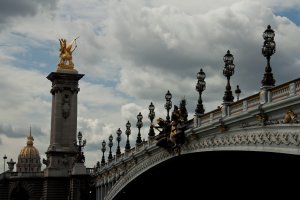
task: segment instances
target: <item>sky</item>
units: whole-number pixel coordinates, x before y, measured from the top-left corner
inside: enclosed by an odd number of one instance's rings
[[[197,72],[202,68],[206,75],[206,89],[202,94],[204,107],[206,112],[216,109],[221,104],[225,89],[226,79],[222,73],[224,66],[223,57],[229,49],[234,56],[235,72],[230,81],[233,91],[238,84],[242,91],[240,99],[259,91],[266,61],[261,52],[263,41],[262,34],[270,24],[275,33],[276,53],[270,58],[276,85],[298,78],[300,73],[300,1],[260,0],[121,0],[0,0],[0,153],[16,161],[20,150],[26,145],[27,137],[31,126],[35,147],[39,150],[41,158],[45,158],[45,153],[49,145],[50,136],[51,94],[51,82],[45,77],[56,69],[59,59],[59,38],[64,38],[68,41],[80,36],[77,41],[78,47],[73,53],[74,66],[80,73],[85,75],[79,82],[80,91],[78,95],[78,131],[82,132],[87,144],[84,149],[87,167],[93,167],[97,161],[101,160],[101,142],[112,134],[114,138],[113,154],[115,154],[116,140],[116,132],[119,127],[123,131],[121,145],[123,152],[125,144],[125,125],[128,120],[132,123],[131,146],[134,146],[138,131],[136,127],[137,115],[140,111],[143,116],[142,138],[147,139],[149,126],[148,107],[151,101],[155,106],[156,117],[166,117],[164,96],[169,89],[172,94],[173,105],[178,105],[182,98],[186,98],[189,119],[193,118],[199,94],[195,89]]]

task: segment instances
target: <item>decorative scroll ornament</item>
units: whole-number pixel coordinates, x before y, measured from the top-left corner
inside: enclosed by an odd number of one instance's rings
[[[229,146],[234,145],[232,146],[239,145],[274,145],[288,145],[299,146],[300,144],[300,135],[296,133],[273,132],[271,130],[270,132],[260,133],[239,134],[233,135],[223,135],[218,137],[208,138],[204,138],[199,141],[201,142],[195,143],[184,148],[185,151],[190,151],[199,149],[212,148],[222,146]]]

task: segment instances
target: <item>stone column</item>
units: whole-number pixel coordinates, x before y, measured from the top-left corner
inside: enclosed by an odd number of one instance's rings
[[[71,73],[51,72],[47,77],[52,83],[52,87],[51,91],[52,97],[51,128],[50,144],[48,149],[46,153],[49,160],[48,165],[46,169],[58,169],[61,173],[63,169],[66,173],[72,166],[76,152],[74,141],[76,141],[77,123],[77,95],[79,91],[78,82],[84,75],[75,73]]]
[[[52,87],[51,91],[52,97],[51,130],[50,137],[50,144],[46,153],[47,155],[46,168],[44,171],[45,180],[44,185],[44,198],[47,199],[66,199],[69,191],[66,191],[65,187],[60,186],[63,183],[69,182],[69,177],[77,151],[73,143],[76,141],[77,125],[77,95],[79,91],[78,82],[84,75],[75,71],[59,71],[50,73],[47,77],[52,83]],[[54,195],[50,198],[50,193],[55,192],[54,188],[60,191],[56,191],[57,194],[65,194],[62,196]]]

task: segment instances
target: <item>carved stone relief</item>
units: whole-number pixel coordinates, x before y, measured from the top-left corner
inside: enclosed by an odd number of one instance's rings
[[[62,101],[62,114],[65,119],[69,117],[71,105],[70,104],[70,96],[69,94],[65,94],[61,97],[63,98]]]

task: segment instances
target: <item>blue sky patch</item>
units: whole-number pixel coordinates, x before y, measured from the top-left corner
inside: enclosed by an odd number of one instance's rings
[[[298,26],[300,26],[300,9],[298,8],[294,8],[292,9],[284,10],[277,12],[275,12],[275,14],[280,16],[284,16],[288,18],[294,23]]]
[[[58,59],[57,61],[57,56],[52,55],[48,52],[52,51],[47,48],[43,48],[37,47],[39,48],[32,47],[28,47],[28,51],[27,52],[17,53],[14,58],[18,58],[16,61],[17,66],[23,68],[29,68],[40,69],[38,70],[44,73],[47,73],[53,69],[57,65]]]

